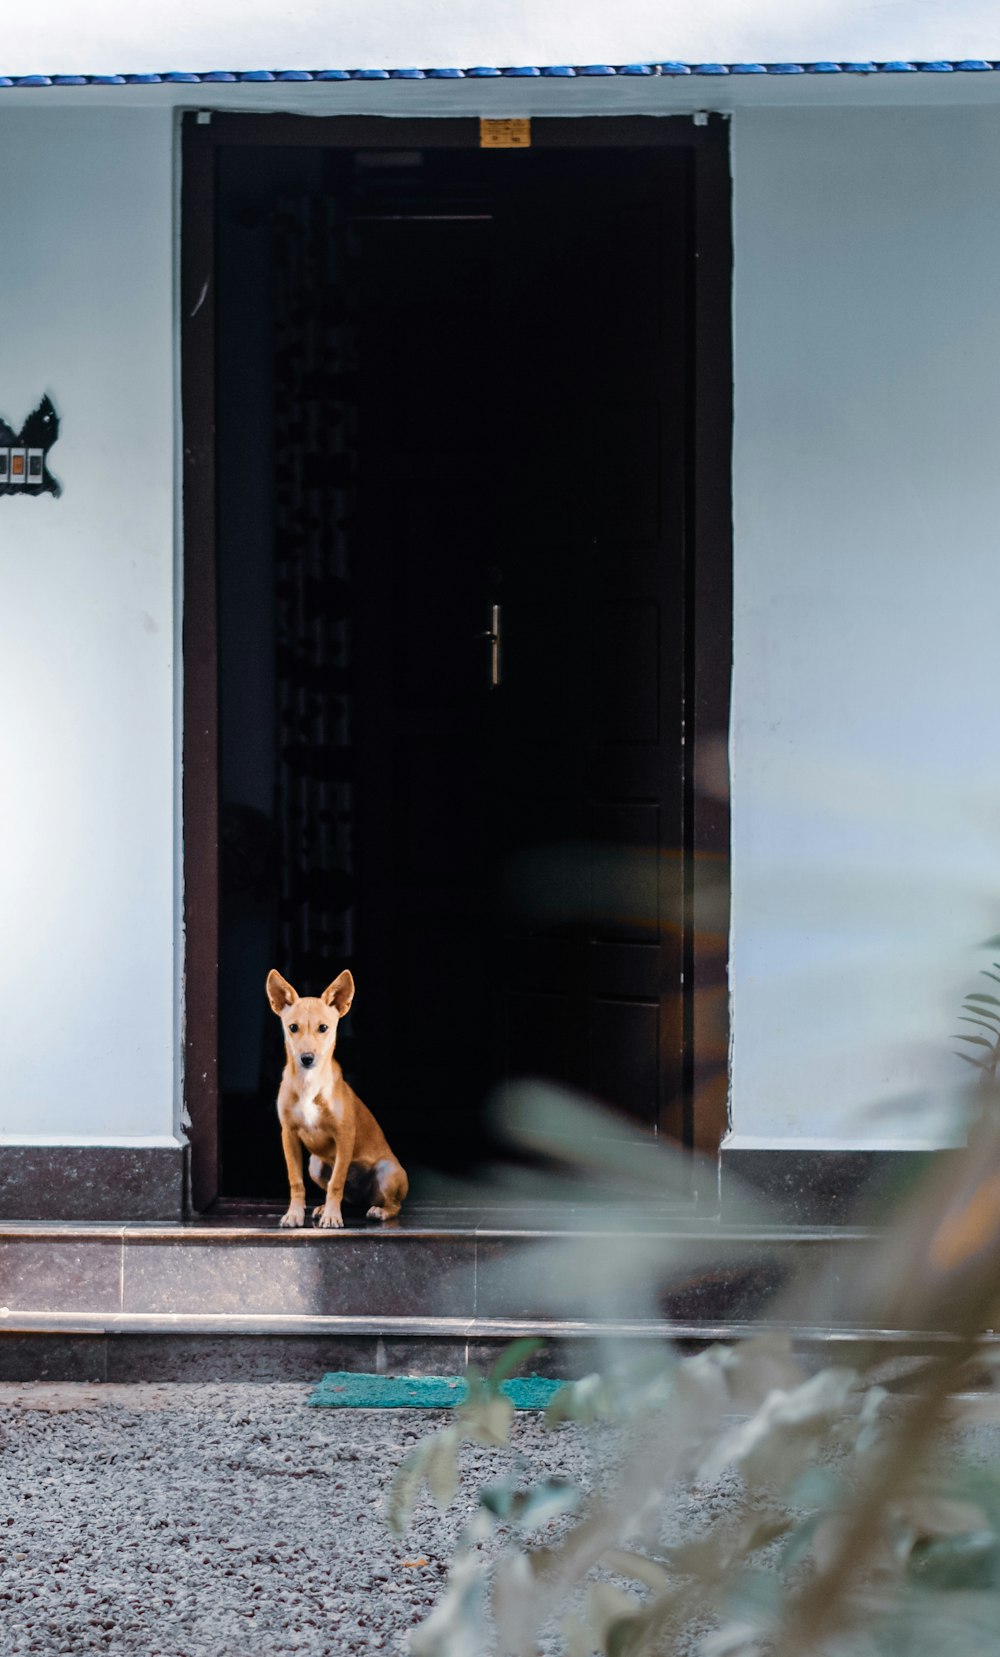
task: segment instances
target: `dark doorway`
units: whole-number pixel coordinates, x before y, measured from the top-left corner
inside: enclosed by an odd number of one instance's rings
[[[698,202],[694,148],[678,143],[605,147],[595,121],[588,141],[517,151],[428,144],[215,145],[215,360],[219,734],[219,1190],[226,1199],[281,1198],[285,1178],[273,1120],[281,1047],[262,981],[274,964],[304,993],[317,993],[346,964],[357,977],[358,998],[340,1036],[343,1064],[405,1163],[454,1172],[471,1168],[490,1148],[482,1106],[497,1083],[519,1074],[550,1078],[605,1100],[643,1126],[691,1143],[691,915],[693,671]]]

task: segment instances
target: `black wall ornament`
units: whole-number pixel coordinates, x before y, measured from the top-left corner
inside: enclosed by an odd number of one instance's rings
[[[58,497],[62,487],[47,469],[48,452],[57,439],[59,432],[59,419],[50,397],[46,395],[25,421],[19,434],[0,417],[0,495],[37,495],[48,492]]]

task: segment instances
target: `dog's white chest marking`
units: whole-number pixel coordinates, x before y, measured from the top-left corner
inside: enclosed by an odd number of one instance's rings
[[[302,1127],[307,1131],[313,1131],[319,1127],[321,1122],[321,1106],[318,1098],[319,1084],[319,1078],[316,1078],[312,1086],[303,1090],[299,1097],[297,1114]]]
[[[314,1097],[301,1101],[300,1109],[303,1125],[309,1130],[314,1130],[320,1125],[321,1110],[318,1102]]]

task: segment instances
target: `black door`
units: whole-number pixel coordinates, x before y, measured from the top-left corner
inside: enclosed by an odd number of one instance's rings
[[[434,151],[337,158],[338,178],[358,230],[359,420],[356,714],[358,913],[356,1043],[359,1084],[405,1159],[453,1170],[484,1152],[483,1099],[504,1076],[534,1074],[586,1090],[645,1125],[680,1134],[682,1038],[684,540],[689,392],[689,154],[679,148],[510,152]]]

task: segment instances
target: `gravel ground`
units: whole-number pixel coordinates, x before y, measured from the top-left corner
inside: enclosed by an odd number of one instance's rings
[[[450,1418],[450,1412],[313,1409],[307,1406],[310,1385],[269,1383],[0,1384],[0,1655],[104,1653],[108,1657],[343,1657],[372,1652],[405,1657],[411,1629],[424,1620],[440,1596],[458,1534],[473,1510],[477,1489],[529,1463],[532,1477],[561,1474],[590,1489],[604,1468],[613,1477],[620,1441],[616,1429],[544,1431],[539,1413],[515,1416],[512,1450],[462,1448],[463,1490],[444,1514],[424,1496],[406,1536],[397,1542],[383,1520],[383,1502],[395,1469],[413,1445]],[[733,1514],[745,1495],[740,1480],[730,1472],[713,1484],[678,1490],[663,1517],[662,1540],[669,1545]],[[970,1403],[950,1448],[987,1467],[1000,1461],[995,1399]],[[670,1648],[673,1657],[695,1657],[710,1621],[699,1617]],[[542,1640],[543,1657],[559,1648]]]
[[[452,1548],[478,1487],[511,1469],[511,1453],[465,1446],[463,1493],[444,1515],[425,1498],[401,1543],[390,1534],[381,1511],[391,1475],[410,1447],[446,1419],[446,1411],[341,1411],[306,1407],[310,1387],[300,1384],[29,1384],[0,1386],[0,1652],[6,1657],[29,1653],[104,1653],[114,1657],[253,1657],[288,1652],[330,1657],[369,1652],[407,1653],[409,1630],[425,1618],[441,1593]],[[590,1479],[588,1442],[575,1426],[546,1434],[537,1414],[518,1414],[513,1437],[536,1471]],[[728,1486],[691,1498],[691,1516],[702,1524],[726,1505]]]

